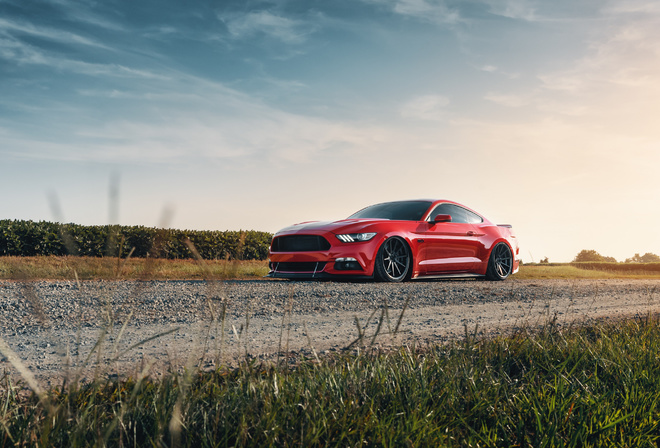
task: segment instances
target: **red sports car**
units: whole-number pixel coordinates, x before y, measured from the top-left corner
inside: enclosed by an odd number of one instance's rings
[[[510,225],[495,225],[479,214],[460,204],[445,200],[411,200],[377,204],[364,208],[346,219],[332,222],[305,222],[282,229],[274,235],[269,252],[270,277],[294,279],[313,278],[373,278],[380,281],[398,282],[410,279],[438,277],[484,277],[490,280],[503,280],[519,270],[519,247]]]

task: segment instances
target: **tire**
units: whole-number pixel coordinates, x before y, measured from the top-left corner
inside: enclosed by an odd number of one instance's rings
[[[396,237],[392,237],[385,240],[379,249],[376,257],[374,271],[374,276],[377,281],[394,282],[401,282],[411,277],[412,267],[412,258],[410,250],[406,242],[400,238]]]
[[[486,279],[493,281],[501,281],[506,279],[511,274],[513,265],[513,256],[511,250],[507,244],[501,242],[496,245],[491,252],[486,273]]]

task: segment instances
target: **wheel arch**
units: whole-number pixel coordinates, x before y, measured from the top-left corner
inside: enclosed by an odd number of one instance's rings
[[[385,234],[376,251],[376,254],[381,246],[387,239],[392,238],[398,238],[404,241],[408,248],[409,253],[411,258],[411,271],[413,274],[419,270],[417,263],[419,258],[418,254],[419,250],[416,245],[413,244],[414,238],[405,233],[395,232],[394,231],[387,234]]]
[[[418,270],[416,263],[418,259],[417,253],[413,248],[410,237],[407,236],[399,232],[392,231],[384,234],[376,247],[375,253],[373,257],[373,270],[372,277],[377,280],[376,269],[376,264],[378,261],[378,255],[381,249],[386,242],[393,239],[397,239],[403,242],[403,243],[407,249],[410,260],[410,265],[406,276],[403,281],[407,281],[415,277]]]
[[[514,250],[512,246],[507,239],[503,238],[498,238],[492,245],[489,251],[486,263],[485,262],[486,269],[484,274],[487,280],[504,280],[514,273],[515,273],[514,264],[515,266],[515,254]],[[493,254],[496,248],[502,244],[505,245],[509,252],[510,258],[510,262],[509,271],[507,275],[502,278],[494,273],[494,264],[492,263],[497,263],[497,260],[493,261]]]

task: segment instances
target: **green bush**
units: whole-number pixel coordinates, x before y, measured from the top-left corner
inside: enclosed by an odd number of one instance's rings
[[[0,256],[21,256],[76,255],[93,257],[114,256],[126,256],[133,249],[132,257],[151,257],[173,259],[185,259],[194,258],[185,241],[190,239],[203,259],[224,259],[263,260],[267,258],[268,249],[272,235],[266,232],[252,231],[200,231],[152,228],[141,226],[85,226],[74,224],[62,224],[42,221],[0,220]]]

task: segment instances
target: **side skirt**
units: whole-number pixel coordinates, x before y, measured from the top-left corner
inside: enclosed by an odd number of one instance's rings
[[[467,278],[481,278],[485,277],[484,275],[469,273],[458,273],[456,274],[429,275],[428,276],[424,275],[419,276],[412,279],[413,280],[438,279]]]

